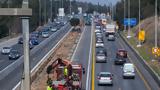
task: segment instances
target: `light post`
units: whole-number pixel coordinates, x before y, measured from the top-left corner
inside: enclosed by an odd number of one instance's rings
[[[129,22],[128,29],[128,33],[127,38],[131,38],[131,34],[130,29],[131,29],[130,24],[130,0],[128,0],[128,17],[129,21],[127,22]]]
[[[52,8],[53,10],[52,4],[53,6],[53,0],[50,0],[51,4],[50,7],[51,5],[50,11],[51,9],[50,14],[50,19],[52,23],[52,21],[53,17],[52,19],[53,12]]]
[[[139,34],[141,30],[141,24],[140,20],[141,12],[140,10],[141,6],[141,1],[139,0],[139,31],[138,36],[139,38]],[[142,45],[141,46],[141,42],[142,41],[138,40],[138,44],[137,47],[141,47]]]
[[[41,26],[41,0],[39,0],[39,26]]]
[[[155,2],[155,47],[158,47],[157,43],[158,39],[157,32],[158,27],[158,23],[157,10],[157,0]]]
[[[126,17],[126,0],[124,0],[124,20]],[[126,31],[126,25],[124,25],[124,31]]]

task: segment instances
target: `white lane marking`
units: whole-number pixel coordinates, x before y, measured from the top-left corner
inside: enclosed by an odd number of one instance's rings
[[[31,70],[31,74],[35,69],[36,71],[36,69],[43,61],[52,51],[53,53],[53,51],[60,43],[69,33],[72,29],[72,27],[63,37],[51,50],[39,61],[41,62],[37,62],[39,63]],[[20,86],[21,82],[20,80],[18,83],[12,90],[15,90]]]
[[[86,31],[86,26],[85,26],[81,36],[80,37],[79,41],[78,39],[78,44],[77,44],[73,54],[71,58],[71,60],[72,62],[75,58],[75,54],[77,51],[82,38],[84,35],[85,29]]]
[[[92,41],[93,37],[92,39],[93,33],[93,24],[92,22],[91,35],[90,47],[89,58],[87,70],[87,74],[86,85],[86,90],[92,90],[90,88],[89,81],[92,81],[88,79],[91,79],[89,77],[91,73],[90,74],[90,69],[92,56],[92,44],[93,42]]]

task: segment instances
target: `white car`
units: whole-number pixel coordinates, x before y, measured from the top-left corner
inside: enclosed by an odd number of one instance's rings
[[[103,53],[97,53],[96,57],[96,61],[98,64],[98,62],[102,63],[106,63],[107,62],[106,57],[107,56]]]
[[[100,33],[101,32],[100,29],[95,29],[95,33]]]
[[[108,41],[114,41],[115,40],[115,36],[113,35],[109,35],[108,37]]]
[[[134,80],[135,76],[135,72],[134,65],[131,63],[125,63],[123,67],[123,78],[133,78]]]
[[[49,33],[47,32],[42,32],[42,37],[44,38],[48,38],[49,37]]]
[[[51,28],[52,33],[53,32],[56,32],[57,30],[57,28]]]
[[[104,47],[104,43],[98,43],[97,41],[96,46],[96,48],[100,47]]]
[[[100,72],[98,75],[98,85],[113,85],[113,74],[112,74],[109,72]]]
[[[11,47],[3,47],[1,51],[2,54],[9,54],[11,50]]]

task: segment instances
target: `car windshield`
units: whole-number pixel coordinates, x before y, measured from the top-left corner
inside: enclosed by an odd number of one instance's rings
[[[129,65],[124,65],[124,70],[129,71],[127,70],[132,71],[134,69],[132,64],[127,64]]]
[[[43,34],[48,34],[48,32],[43,32]]]
[[[100,77],[111,77],[111,74],[100,74]]]
[[[10,47],[3,47],[3,49],[10,49]]]
[[[101,53],[96,54],[99,56],[105,56],[105,54]]]
[[[11,50],[11,53],[15,53],[14,54],[19,52],[16,50]]]

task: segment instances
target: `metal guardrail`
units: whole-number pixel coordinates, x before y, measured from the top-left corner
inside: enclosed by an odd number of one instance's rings
[[[139,54],[129,43],[120,33],[119,35],[127,45],[133,52],[140,62],[144,67],[151,75],[158,85],[160,86],[160,78],[156,72],[151,68],[143,58],[143,57],[139,55]]]

